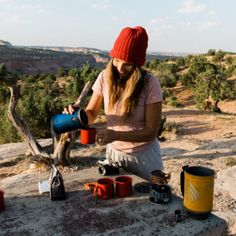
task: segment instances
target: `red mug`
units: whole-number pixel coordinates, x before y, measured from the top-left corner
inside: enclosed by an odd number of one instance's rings
[[[116,196],[119,197],[126,197],[132,194],[132,178],[128,176],[120,176],[115,179],[116,187]]]
[[[91,144],[95,143],[96,128],[95,130],[95,128],[89,128],[85,129],[81,129],[80,134],[80,143],[83,144]]]
[[[5,210],[4,196],[4,193],[1,189],[0,191],[0,212]]]
[[[114,183],[113,179],[107,178],[100,178],[102,179],[98,179],[97,183],[95,185],[94,191],[94,195],[100,198],[105,200],[108,199],[112,198],[114,195]]]

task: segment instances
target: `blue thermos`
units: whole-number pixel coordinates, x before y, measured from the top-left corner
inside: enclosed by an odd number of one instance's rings
[[[58,114],[53,116],[51,121],[52,127],[55,133],[58,134],[59,134],[71,131],[73,130],[86,128],[88,125],[88,118],[84,110],[80,108],[77,110],[72,114]]]

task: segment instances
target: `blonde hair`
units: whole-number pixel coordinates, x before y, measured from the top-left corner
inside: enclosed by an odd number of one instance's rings
[[[124,88],[121,86],[117,78],[115,78],[115,69],[113,65],[113,59],[111,59],[106,68],[106,74],[108,81],[108,87],[109,99],[108,110],[111,110],[114,106],[115,104],[121,96],[121,93],[123,93],[122,100],[121,99],[122,105],[121,114],[124,120],[130,115],[136,106],[138,102],[139,96],[144,86],[144,76],[142,76],[142,72],[140,68],[136,66],[127,81]]]

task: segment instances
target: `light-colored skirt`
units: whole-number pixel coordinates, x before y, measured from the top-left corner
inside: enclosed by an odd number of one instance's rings
[[[148,148],[142,151],[137,152],[133,153],[125,153],[120,151],[113,148],[111,144],[108,144],[106,150],[106,158],[111,162],[115,163],[120,167],[124,168],[124,169],[137,175],[146,180],[151,181],[151,172],[154,170],[163,170],[163,163],[161,158],[161,154],[159,142],[157,140],[151,144]]]

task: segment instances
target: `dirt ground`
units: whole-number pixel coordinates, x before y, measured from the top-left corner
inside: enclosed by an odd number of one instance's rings
[[[179,184],[179,175],[183,165],[201,165],[214,169],[218,177],[224,175],[224,171],[236,167],[236,102],[221,103],[220,106],[223,112],[222,114],[218,114],[211,112],[205,112],[196,110],[191,104],[182,108],[176,108],[164,106],[162,114],[166,116],[169,129],[162,134],[165,140],[161,144],[162,154],[165,168],[164,171],[171,173],[171,178],[170,183],[175,193],[181,195]],[[25,155],[27,149],[25,144],[8,144],[0,145],[0,189],[2,184],[10,177],[16,176],[28,170],[30,166],[35,168],[35,165],[32,165],[30,158]],[[229,180],[231,186],[228,191],[225,191],[225,183],[218,181],[215,192],[214,211],[221,212],[230,216],[232,215],[228,223],[228,235],[236,235],[236,222],[231,218],[236,216],[236,188],[235,181]],[[84,148],[77,142],[75,147],[72,151],[71,158],[74,163],[78,163],[78,169],[82,169],[96,166],[97,160],[105,155],[105,147],[96,145],[89,148]],[[40,176],[40,174],[44,175],[47,171],[38,167],[37,166],[36,175]],[[61,173],[72,173],[77,170],[69,168],[63,168]],[[42,145],[50,145],[51,140],[40,140]],[[15,189],[15,195],[19,194],[19,189]],[[11,194],[14,194],[14,189],[11,189]]]

